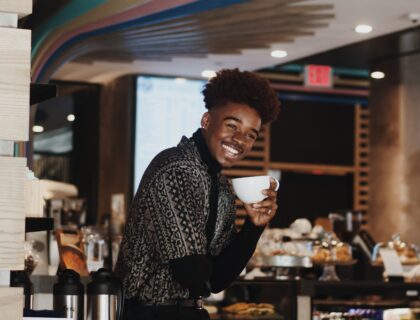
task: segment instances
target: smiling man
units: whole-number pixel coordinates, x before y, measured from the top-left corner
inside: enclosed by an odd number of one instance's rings
[[[202,307],[202,298],[226,288],[236,278],[246,265],[266,224],[272,219],[277,210],[275,184],[273,180],[270,189],[264,191],[267,197],[259,203],[244,206],[248,216],[240,232],[234,230],[235,200],[226,178],[221,173],[222,168],[229,168],[245,157],[249,152],[257,138],[262,125],[274,121],[279,111],[279,102],[276,94],[270,87],[268,81],[250,72],[235,70],[221,70],[205,87],[203,91],[205,105],[208,110],[202,117],[201,126],[190,139],[183,137],[178,146],[163,151],[152,160],[143,177],[131,207],[115,272],[122,280],[126,298],[124,310],[124,319],[169,319],[173,320],[210,319],[207,313]]]

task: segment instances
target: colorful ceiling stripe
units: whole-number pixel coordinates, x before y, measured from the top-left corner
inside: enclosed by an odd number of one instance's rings
[[[32,59],[32,82],[47,82],[57,69],[63,64],[80,56],[84,53],[82,43],[86,46],[93,37],[101,36],[130,28],[139,28],[158,21],[163,21],[191,15],[206,11],[211,10],[249,1],[249,0],[156,0],[151,1],[129,0],[74,0],[60,10],[57,14],[34,31]]]

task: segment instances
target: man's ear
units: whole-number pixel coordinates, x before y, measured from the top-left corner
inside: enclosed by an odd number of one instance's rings
[[[211,116],[209,112],[205,112],[202,117],[201,120],[201,129],[202,127],[205,131],[208,128],[210,121]]]

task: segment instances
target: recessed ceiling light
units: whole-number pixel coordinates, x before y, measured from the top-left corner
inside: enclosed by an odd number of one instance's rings
[[[75,115],[74,114],[70,114],[67,116],[67,120],[70,122],[73,122],[75,119]]]
[[[355,27],[355,31],[358,33],[362,33],[364,34],[369,33],[373,30],[372,26],[368,25],[360,24]]]
[[[385,75],[383,72],[379,71],[375,71],[370,74],[371,78],[378,79],[382,79],[386,76]]]
[[[283,58],[287,56],[287,52],[283,50],[274,50],[271,52],[271,56],[275,58]]]
[[[179,84],[187,82],[186,81],[186,79],[182,77],[177,77],[176,79],[175,77],[175,82]]]
[[[209,79],[215,76],[216,76],[216,72],[213,70],[205,70],[203,71],[202,71],[201,75],[204,77]]]
[[[40,133],[44,131],[44,127],[39,125],[35,125],[32,127],[32,131],[36,133]]]

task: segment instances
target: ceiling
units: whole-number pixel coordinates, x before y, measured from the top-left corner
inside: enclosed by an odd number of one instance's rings
[[[386,35],[397,32],[401,35],[408,33],[401,31],[416,28],[418,21],[409,18],[409,13],[420,13],[420,0],[250,0],[171,0],[142,1],[138,0],[92,0],[87,2],[80,0],[55,0],[56,12],[40,10],[43,1],[35,1],[32,22],[34,37],[32,58],[34,82],[46,82],[50,79],[104,83],[122,75],[136,73],[199,77],[204,69],[214,70],[237,67],[246,70],[254,70],[291,62],[337,64],[343,67],[368,68],[372,53],[378,57],[389,55],[389,50],[394,50],[394,54],[398,54],[401,47],[411,50],[410,43],[418,41],[418,37],[395,37],[384,45],[372,45],[370,39],[390,39]],[[368,34],[356,34],[353,28],[360,23],[373,25],[373,31]],[[281,59],[272,58],[269,53],[274,49],[287,50],[288,56]],[[342,62],[334,61],[339,56]],[[61,7],[57,7],[57,2],[61,2]]]

